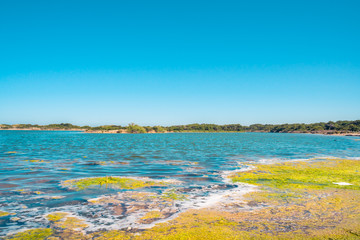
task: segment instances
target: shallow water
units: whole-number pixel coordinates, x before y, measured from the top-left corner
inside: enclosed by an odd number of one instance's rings
[[[170,188],[187,195],[187,201],[178,201],[169,217],[187,208],[204,206],[220,196],[232,190],[239,191],[239,187],[245,191],[248,186],[237,186],[226,181],[223,174],[244,168],[247,162],[268,162],[321,157],[360,158],[360,141],[355,141],[356,137],[329,136],[302,134],[256,133],[182,133],[160,134],[88,134],[80,132],[48,131],[0,131],[0,210],[17,214],[0,218],[0,235],[27,228],[40,227],[47,227],[49,223],[44,216],[55,211],[66,211],[84,219],[89,225],[86,231],[102,229],[124,228],[128,226],[139,227],[147,227],[145,223],[138,223],[137,218],[142,215],[141,211],[114,214],[113,208],[108,208],[101,205],[89,204],[88,200],[102,196],[115,196],[118,201],[130,201],[127,194],[130,190],[121,190],[108,187],[100,187],[77,191],[67,189],[61,185],[61,181],[87,177],[106,176],[145,177],[153,179],[174,179],[182,181],[168,186],[131,190],[159,194]],[[11,220],[15,215],[19,220]]]

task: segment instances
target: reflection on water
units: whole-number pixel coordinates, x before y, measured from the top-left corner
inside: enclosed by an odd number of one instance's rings
[[[144,227],[155,222],[151,219],[164,220],[187,208],[204,206],[225,193],[242,191],[249,186],[238,186],[225,181],[224,173],[238,170],[248,162],[258,162],[281,161],[319,157],[340,157],[347,158],[360,157],[360,142],[351,137],[344,137],[298,134],[242,133],[183,133],[161,134],[87,134],[79,132],[29,131],[0,131],[0,211],[11,213],[11,215],[0,217],[0,228],[1,234],[25,228],[46,227],[51,223],[45,218],[48,213],[59,211],[71,213],[85,220],[87,224],[87,231],[106,228]],[[135,177],[155,179],[179,180],[167,185],[133,189],[122,189],[100,186],[92,187],[77,191],[63,187],[61,183],[66,180],[90,177],[103,177],[106,176]],[[157,218],[148,218],[151,214]]]

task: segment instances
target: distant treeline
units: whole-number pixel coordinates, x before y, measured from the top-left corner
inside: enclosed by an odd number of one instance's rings
[[[56,129],[63,130],[81,129],[85,129],[92,128],[89,126],[83,126],[83,127],[70,124],[71,123],[63,123],[59,124],[54,124],[44,125],[40,125],[34,124],[36,125],[30,124],[16,124],[12,125],[6,124],[0,124],[0,129],[29,129],[50,130]]]
[[[297,124],[282,124],[278,125],[266,124],[255,124],[248,126],[243,126],[239,124],[220,125],[212,124],[195,124],[174,126],[166,127],[166,130],[170,131],[179,132],[190,131],[213,132],[299,132],[303,133],[318,132],[322,132],[327,131],[336,133],[337,132],[360,132],[360,119],[355,121],[341,121],[333,122],[331,121],[326,123],[324,122],[308,124],[301,123]]]
[[[218,125],[214,124],[194,124],[170,126],[140,126],[132,123],[127,126],[113,125],[107,125],[94,127],[86,126],[78,126],[67,123],[43,125],[22,124],[10,125],[4,124],[0,125],[0,129],[23,129],[46,130],[81,130],[97,132],[105,131],[119,132],[138,133],[157,132],[155,133],[170,132],[275,132],[281,132],[285,133],[289,132],[306,133],[337,133],[356,132],[360,132],[360,120],[350,121],[324,122],[308,124],[298,123],[300,124],[279,124],[275,125],[269,124],[255,124],[248,126],[243,126],[239,124]]]

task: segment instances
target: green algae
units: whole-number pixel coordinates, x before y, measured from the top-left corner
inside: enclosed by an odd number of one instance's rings
[[[70,213],[64,212],[56,212],[49,214],[45,217],[52,223],[52,226],[58,229],[63,229],[72,230],[80,230],[89,226],[83,220],[73,216],[72,217]]]
[[[130,238],[135,240],[156,239],[224,239],[335,239],[358,239],[357,235],[360,231],[360,208],[358,202],[360,199],[360,193],[354,190],[342,189],[334,193],[334,190],[321,191],[317,190],[312,191],[312,197],[302,199],[295,203],[264,208],[252,211],[242,211],[238,213],[203,209],[201,210],[191,210],[182,214],[178,217],[170,222],[158,224],[153,228],[144,231],[141,235]],[[251,196],[257,200],[256,193]]]
[[[328,159],[330,160],[320,160],[309,162],[290,162],[268,165],[263,164],[259,165],[256,165],[256,169],[250,171],[238,173],[238,174],[232,177],[233,182],[242,182],[275,188],[286,189],[297,189],[302,188],[315,189],[334,188],[360,190],[360,161],[354,160]],[[353,185],[339,185],[335,182],[345,182]]]
[[[68,213],[62,212],[55,212],[57,213],[52,213],[47,215],[46,217],[49,221],[56,222],[61,220],[68,215]]]
[[[52,227],[60,231],[50,239],[96,239],[100,240],[111,239],[128,239],[139,240],[162,239],[189,239],[193,240],[212,239],[216,240],[227,239],[262,239],[266,240],[305,239],[315,240],[326,239],[359,239],[360,233],[360,192],[357,187],[360,172],[358,163],[351,160],[336,160],[331,160],[300,162],[294,162],[282,164],[266,165],[257,165],[258,169],[240,173],[233,177],[235,182],[243,178],[242,182],[250,182],[262,187],[263,191],[252,192],[246,195],[244,204],[254,202],[268,206],[251,211],[243,210],[238,212],[234,211],[227,212],[215,208],[211,209],[190,210],[181,214],[176,218],[168,222],[158,224],[153,228],[138,232],[132,230],[124,231],[101,231],[82,236],[81,230],[87,225],[82,220],[68,215],[62,216],[60,212],[50,214],[46,217],[52,222]],[[175,188],[158,195],[159,199],[180,200]],[[146,213],[142,219],[143,221],[162,218],[163,212],[154,210]],[[153,197],[150,193],[136,193],[136,197],[140,199],[147,199]],[[349,186],[337,185],[333,182],[347,182],[353,184]],[[323,176],[323,168],[329,173],[329,177]],[[95,201],[108,202],[108,199],[102,198]]]
[[[201,240],[205,239],[216,240],[230,239],[249,240],[262,239],[267,240],[308,239],[312,240],[347,239],[359,239],[360,229],[360,207],[358,203],[360,199],[360,192],[347,189],[305,190],[301,189],[302,194],[311,194],[310,198],[300,198],[298,202],[294,203],[263,208],[254,211],[228,212],[219,211],[215,209],[208,209],[190,210],[181,214],[176,218],[168,222],[161,223],[152,228],[137,232],[131,229],[127,231],[101,231],[83,235],[78,231],[69,231],[65,227],[62,232],[58,232],[55,236],[61,237],[56,239],[87,239],[110,240],[121,239],[142,240],[159,239],[157,240],[178,239],[182,239]],[[152,211],[144,216],[143,220],[152,219],[158,219],[163,214],[159,211]],[[251,199],[258,199],[257,194],[262,192],[256,192],[251,195]],[[262,200],[267,201],[266,196]],[[274,201],[276,197],[270,201]]]
[[[254,211],[227,212],[216,210],[190,210],[169,222],[160,224],[153,228],[146,230],[141,235],[132,237],[137,240],[154,239],[276,239],[359,239],[360,234],[360,193],[356,188],[358,173],[358,163],[350,160],[327,160],[311,162],[280,164],[281,168],[276,170],[278,165],[265,165],[247,173],[241,173],[237,176],[233,176],[236,180],[253,183],[263,187],[267,191],[259,191],[246,194],[247,202],[255,201],[268,207],[264,207]],[[325,166],[326,171],[330,172],[330,177],[326,178],[314,179],[317,173],[324,173],[316,170]],[[339,181],[350,182],[354,186],[344,186],[332,184]],[[331,170],[340,175],[335,177]],[[306,176],[299,176],[302,174],[310,174]]]
[[[55,222],[55,226],[58,227],[65,229],[80,229],[88,227],[88,225],[82,220],[78,218],[74,217],[65,217],[67,218],[63,221],[59,221]]]
[[[187,198],[185,194],[183,194],[177,193],[175,189],[170,189],[170,190],[163,192],[161,196],[159,197],[162,199],[171,201],[172,200],[177,200],[182,201],[187,200]]]
[[[7,237],[6,239],[19,240],[41,240],[46,239],[53,234],[53,230],[49,228],[41,228],[37,229],[33,229],[21,232],[18,233]]]
[[[32,191],[28,189],[16,189],[11,191],[15,192],[19,192],[18,193],[26,195],[27,194],[33,194],[40,195],[45,193],[41,191]]]
[[[92,178],[77,179],[69,180],[63,182],[63,186],[73,189],[78,190],[82,190],[93,187],[100,187],[104,186],[108,188],[127,189],[132,189],[143,188],[153,186],[162,186],[167,184],[166,182],[146,180],[142,180],[130,178],[118,177],[96,177]]]
[[[112,230],[113,231],[108,231],[98,232],[90,234],[90,239],[99,240],[126,240],[131,239],[131,234],[128,233],[124,231]]]
[[[149,219],[159,219],[164,217],[164,216],[160,211],[156,210],[148,212],[141,218],[142,220]]]

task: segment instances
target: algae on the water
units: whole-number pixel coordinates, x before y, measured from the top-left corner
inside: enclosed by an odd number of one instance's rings
[[[68,215],[68,213],[64,212],[57,212],[49,214],[46,217],[48,220],[54,222],[62,220],[62,219]]]
[[[6,239],[17,240],[42,240],[46,239],[53,234],[53,230],[49,228],[41,228],[37,229],[33,229],[17,233],[13,235],[8,236]]]
[[[161,199],[173,201],[171,200],[178,200],[182,201],[187,199],[185,194],[183,194],[177,193],[175,189],[170,189],[170,190],[163,192],[161,196],[160,197]]]
[[[262,164],[256,165],[256,169],[244,172],[241,172],[232,177],[233,182],[241,182],[283,189],[294,189],[305,188],[314,189],[335,188],[360,190],[360,161],[356,160],[350,160],[330,159],[326,161],[314,160],[310,162],[290,162],[274,164]],[[337,182],[346,182],[352,185],[340,185],[335,183]]]
[[[0,217],[9,216],[7,215],[11,215],[13,214],[8,212],[2,211],[0,211]]]
[[[147,212],[141,219],[156,219],[164,217],[164,215],[159,211],[158,210],[154,210],[154,211]]]
[[[49,214],[45,217],[53,224],[51,225],[57,228],[72,230],[80,230],[87,227],[88,226],[83,220],[73,216],[69,213],[65,212],[56,212]]]
[[[248,193],[241,204],[232,206],[240,206],[234,211],[222,211],[222,207],[216,206],[211,209],[190,210],[181,214],[171,221],[157,224],[152,228],[140,231],[130,228],[125,231],[99,231],[85,234],[84,230],[88,227],[85,221],[66,212],[53,212],[46,216],[52,229],[34,229],[12,235],[7,239],[96,239],[100,240],[111,239],[132,239],[137,240],[160,239],[190,239],[194,240],[211,239],[217,240],[228,239],[357,239],[360,234],[360,193],[359,189],[360,177],[360,161],[352,160],[328,159],[302,162],[289,162],[270,165],[260,164],[256,165],[256,169],[238,173],[232,177],[234,182],[243,182],[255,184],[261,187],[262,191]],[[141,217],[138,221],[145,224],[151,224],[160,219],[165,219],[175,212],[170,210],[171,204],[179,200],[185,200],[186,196],[173,188],[162,193],[125,191],[113,196],[104,196],[88,200],[89,203],[114,208],[125,201],[124,211],[137,211]],[[77,179],[64,182],[65,186],[78,190],[94,186],[103,186],[117,188],[130,189],[167,184],[163,182],[115,177],[102,177],[98,178]],[[152,209],[144,207],[149,200],[152,205]],[[335,183],[349,183],[353,185],[339,185]]]
[[[168,183],[161,181],[143,180],[131,178],[119,177],[109,177],[95,177],[91,178],[77,179],[67,180],[63,182],[63,186],[65,186],[71,189],[80,190],[98,186],[103,187],[109,188],[126,189],[132,189],[143,188],[153,186],[163,186]]]

